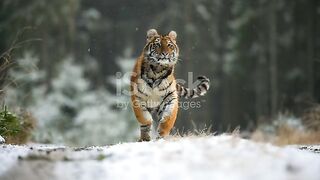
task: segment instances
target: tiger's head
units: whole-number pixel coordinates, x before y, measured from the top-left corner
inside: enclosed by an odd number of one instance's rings
[[[147,43],[144,49],[144,58],[148,63],[156,65],[168,66],[172,66],[175,65],[178,60],[179,53],[179,49],[176,43],[176,39],[177,35],[175,31],[171,31],[166,35],[159,35],[155,29],[151,29],[147,31]]]

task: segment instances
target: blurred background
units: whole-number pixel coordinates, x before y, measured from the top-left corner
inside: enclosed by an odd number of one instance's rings
[[[32,130],[31,141],[46,143],[59,143],[77,145],[96,145],[136,140],[139,134],[138,125],[129,106],[129,96],[116,94],[119,78],[122,89],[129,89],[127,73],[131,71],[134,61],[140,54],[145,44],[146,31],[151,28],[157,29],[159,33],[165,34],[172,30],[177,32],[181,60],[176,67],[176,78],[188,80],[188,72],[193,72],[193,76],[206,75],[211,79],[212,85],[206,97],[193,100],[201,105],[196,108],[181,108],[177,120],[175,131],[180,133],[204,131],[221,133],[231,131],[237,127],[246,132],[252,132],[261,126],[270,131],[279,121],[287,121],[295,126],[303,128],[318,130],[320,122],[320,35],[320,1],[314,0],[247,0],[243,1],[221,0],[191,0],[177,1],[163,0],[153,1],[141,0],[137,1],[125,0],[110,1],[98,0],[0,0],[0,49],[1,57],[0,82],[1,104],[17,114]]]

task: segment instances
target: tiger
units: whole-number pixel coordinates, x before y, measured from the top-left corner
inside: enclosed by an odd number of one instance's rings
[[[135,116],[140,126],[140,137],[139,141],[151,141],[151,131],[153,120],[153,115],[157,117],[158,121],[157,132],[157,139],[168,136],[176,121],[178,110],[178,100],[181,96],[187,99],[194,98],[205,95],[209,89],[210,83],[209,79],[204,76],[200,76],[197,78],[199,83],[194,89],[187,88],[176,82],[174,75],[174,71],[179,55],[179,48],[176,42],[177,34],[174,30],[165,35],[160,35],[154,28],[147,31],[146,43],[141,54],[136,60],[130,80],[131,102]]]

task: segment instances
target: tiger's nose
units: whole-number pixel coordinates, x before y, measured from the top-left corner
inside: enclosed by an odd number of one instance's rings
[[[169,57],[169,53],[165,52],[162,52],[161,54],[162,58],[168,58]]]

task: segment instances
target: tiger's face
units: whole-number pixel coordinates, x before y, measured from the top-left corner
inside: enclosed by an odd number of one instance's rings
[[[169,34],[162,36],[164,35],[159,35],[155,29],[152,29],[147,32],[147,43],[144,49],[145,60],[149,63],[151,64],[167,66],[171,66],[175,65],[178,59],[179,53],[179,49],[176,43],[176,39],[177,35],[175,31],[171,31]]]

